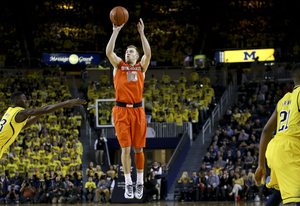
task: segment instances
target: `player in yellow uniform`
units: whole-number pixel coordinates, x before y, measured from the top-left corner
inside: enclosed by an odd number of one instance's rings
[[[21,130],[30,126],[38,120],[42,115],[53,112],[67,106],[82,106],[82,104],[86,104],[86,100],[76,99],[69,100],[59,103],[45,106],[39,109],[33,109],[29,108],[26,96],[21,92],[16,92],[11,95],[11,101],[14,107],[9,107],[0,122],[0,159],[3,153],[15,140]],[[27,119],[32,116],[32,118]]]
[[[259,164],[255,174],[255,179],[259,186],[260,185],[262,176],[264,179],[266,175],[265,160],[266,156],[268,165],[271,170],[271,180],[267,185],[270,189],[273,185],[276,190],[269,199],[266,205],[269,206],[275,206],[280,204],[282,198],[284,204],[295,202],[297,206],[300,206],[300,181],[298,175],[300,172],[300,132],[299,128],[300,122],[300,107],[299,103],[300,85],[300,64],[298,63],[292,68],[292,73],[295,86],[292,92],[286,93],[284,97],[278,102],[277,107],[268,121],[263,130],[261,136],[259,152]],[[270,141],[272,134],[276,128],[276,136]]]

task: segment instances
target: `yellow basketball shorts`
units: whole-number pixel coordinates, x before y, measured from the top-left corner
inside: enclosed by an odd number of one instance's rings
[[[270,189],[273,185],[275,189],[280,190],[283,201],[284,204],[289,203],[296,202],[300,202],[300,140],[292,137],[281,137],[276,137],[270,141],[267,148],[266,155],[268,165],[271,170],[271,180],[266,186]]]

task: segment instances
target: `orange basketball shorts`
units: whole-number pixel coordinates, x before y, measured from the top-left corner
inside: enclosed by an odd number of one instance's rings
[[[115,128],[117,135],[118,140],[121,147],[125,147],[132,146],[135,148],[141,148],[145,147],[146,143],[147,124],[146,119],[145,111],[143,107],[138,107],[134,108],[126,107],[114,106],[112,112],[113,110],[113,116]]]

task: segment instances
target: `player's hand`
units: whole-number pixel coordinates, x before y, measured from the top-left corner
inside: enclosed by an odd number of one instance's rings
[[[140,20],[138,24],[137,25],[138,32],[141,34],[139,35],[143,35],[144,33],[144,24],[142,19],[140,17],[139,21]]]
[[[78,99],[74,99],[68,100],[69,105],[74,106],[81,106],[82,108],[82,105],[87,103],[86,100],[84,100],[77,98]]]
[[[259,186],[261,185],[261,184],[262,177],[265,182],[266,178],[266,168],[264,167],[259,166],[256,171],[255,174],[255,176],[254,176],[256,184]]]
[[[120,31],[125,24],[125,23],[119,26],[114,24],[113,25],[113,31]]]

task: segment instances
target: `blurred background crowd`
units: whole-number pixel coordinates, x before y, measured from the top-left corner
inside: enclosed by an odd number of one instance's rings
[[[69,87],[73,82],[68,82],[68,76],[57,68],[49,70],[32,71],[27,67],[36,68],[46,66],[41,59],[42,53],[77,52],[90,53],[95,52],[101,54],[101,59],[105,62],[105,48],[112,31],[112,24],[109,19],[109,11],[117,4],[129,9],[129,21],[123,28],[118,38],[115,51],[118,56],[123,56],[127,44],[133,44],[142,49],[136,24],[141,17],[145,24],[145,33],[151,46],[152,53],[151,68],[161,66],[182,68],[176,72],[178,78],[173,78],[172,73],[165,70],[159,75],[148,76],[145,82],[144,95],[146,115],[151,116],[150,123],[175,123],[176,128],[181,128],[184,122],[192,122],[192,132],[196,138],[227,88],[230,79],[221,75],[221,64],[215,65],[212,77],[208,76],[210,67],[202,71],[197,67],[187,75],[183,66],[194,66],[190,58],[188,65],[184,64],[185,58],[200,54],[206,54],[210,62],[207,66],[214,67],[214,52],[218,50],[231,49],[274,48],[276,62],[299,62],[298,30],[296,29],[299,3],[278,0],[254,1],[233,0],[217,1],[145,1],[116,1],[112,2],[68,0],[34,1],[25,2],[4,1],[0,9],[0,67],[10,68],[4,72],[0,69],[0,118],[11,104],[10,95],[15,91],[22,91],[27,96],[30,108],[37,108],[42,105],[60,102],[75,96]],[[104,167],[103,154],[92,159],[87,169],[83,167],[83,144],[82,133],[84,114],[73,108],[65,108],[41,118],[37,123],[30,128],[22,131],[14,143],[5,153],[0,161],[0,202],[70,202],[105,202],[110,200],[114,182],[118,177],[118,164],[114,163]],[[242,68],[232,64],[228,66],[228,77],[230,68],[237,67],[238,96],[226,110],[211,140],[198,171],[185,171],[175,184],[175,193],[180,201],[254,199],[254,194],[261,200],[268,198],[272,190],[266,188],[265,183],[261,186],[254,185],[253,174],[257,166],[258,147],[260,136],[263,126],[276,106],[277,101],[287,92],[292,91],[293,83],[282,81],[262,75],[263,81],[247,78]],[[98,81],[90,81],[83,79],[79,89],[88,101],[87,119],[93,127],[96,120],[101,125],[111,124],[112,119],[110,111],[114,103],[101,106],[99,112],[99,119],[95,119],[95,100],[114,98],[115,91],[110,77],[107,73],[100,76]],[[150,170],[145,172],[145,201],[156,201],[165,197],[166,179],[166,163],[154,162]],[[279,75],[291,69],[290,63],[284,67],[280,64],[276,70]],[[101,134],[95,147],[95,153],[105,147],[97,145],[106,137]],[[266,70],[273,72],[269,64]]]

